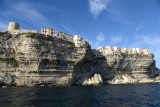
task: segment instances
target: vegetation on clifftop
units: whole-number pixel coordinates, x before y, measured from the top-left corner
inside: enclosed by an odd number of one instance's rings
[[[76,48],[75,44],[73,44],[69,47],[72,49]]]

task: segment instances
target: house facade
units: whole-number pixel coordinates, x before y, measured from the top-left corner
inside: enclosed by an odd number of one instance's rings
[[[57,36],[57,30],[49,28],[41,28],[41,33],[44,34],[52,36]]]

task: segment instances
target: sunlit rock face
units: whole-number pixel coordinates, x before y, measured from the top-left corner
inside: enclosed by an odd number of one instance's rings
[[[103,81],[100,74],[94,74],[92,77],[88,78],[84,78],[82,85],[99,85],[103,84]]]
[[[36,33],[32,33],[10,34],[6,32],[0,32],[0,78],[0,82],[10,85],[21,86],[28,86],[43,85],[41,84],[48,85],[71,85],[76,84],[89,85],[102,83],[107,83],[116,77],[116,75],[123,73],[127,73],[134,74],[136,78],[140,80],[143,77],[154,78],[154,75],[157,70],[155,66],[155,62],[153,59],[153,55],[125,55],[115,53],[116,54],[106,55],[96,50],[93,50],[88,47],[75,47],[74,43],[66,40],[55,38],[41,34]],[[115,48],[115,50],[118,50],[118,53],[120,52],[119,48]],[[102,80],[99,79],[102,78]]]
[[[74,66],[82,59],[84,58],[87,48],[75,48],[74,43],[69,41],[56,38],[49,36],[44,35],[35,33],[28,33],[16,34],[12,35],[6,32],[1,32],[0,35],[1,39],[0,50],[0,72],[2,76],[11,77],[13,77],[7,80],[10,81],[12,80],[12,83],[18,86],[29,86],[42,84],[53,85],[71,85],[73,76],[72,75]]]
[[[138,80],[134,75],[130,74],[118,74],[120,75],[116,75],[113,79],[108,81],[108,83],[113,84],[120,84],[133,83],[138,83]]]

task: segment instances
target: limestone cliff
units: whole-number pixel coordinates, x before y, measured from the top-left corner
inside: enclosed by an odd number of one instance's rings
[[[155,62],[152,55],[148,56],[143,55],[143,56],[134,55],[130,56],[120,55],[109,55],[105,56],[101,54],[97,56],[95,50],[90,49],[90,47],[82,47],[76,48],[72,42],[54,37],[48,36],[41,34],[35,33],[31,33],[11,34],[7,32],[0,32],[0,83],[19,86],[32,86],[44,84],[47,85],[65,85],[80,84],[84,85],[97,84],[101,83],[103,80],[103,83],[114,83],[116,76],[121,74],[125,74],[129,75],[130,74],[134,75],[135,80],[142,81],[144,77],[148,79],[154,79],[157,69],[155,66]],[[100,79],[102,76],[102,80]]]

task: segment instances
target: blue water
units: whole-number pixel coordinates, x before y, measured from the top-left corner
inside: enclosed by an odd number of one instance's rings
[[[114,106],[112,107],[131,106],[160,106],[160,83],[156,83],[152,84],[138,84],[118,85],[114,85],[94,86],[79,86],[59,87],[16,87],[4,88],[0,88],[0,106],[39,106],[37,107],[46,106],[57,106],[78,107],[92,107],[97,106],[95,107]]]

